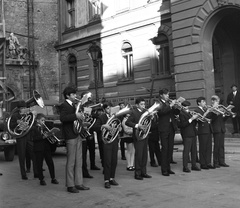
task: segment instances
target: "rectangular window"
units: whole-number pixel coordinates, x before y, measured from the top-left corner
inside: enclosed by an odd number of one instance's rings
[[[170,75],[170,62],[169,57],[170,59],[169,54],[169,48],[168,44],[164,44],[160,45],[160,46],[158,50],[159,53],[158,58],[158,62],[157,66],[156,73],[157,76],[166,75]]]
[[[124,59],[124,63],[123,78],[122,76],[123,80],[132,80],[133,78],[133,57],[132,53],[128,54],[124,54],[123,59]]]
[[[66,9],[67,7],[66,14],[66,28],[74,28],[75,26],[75,13],[74,0],[67,0],[67,5]]]
[[[90,0],[89,2],[88,0],[89,14],[89,20],[92,21],[100,19],[100,18],[102,14],[102,4],[100,0]]]

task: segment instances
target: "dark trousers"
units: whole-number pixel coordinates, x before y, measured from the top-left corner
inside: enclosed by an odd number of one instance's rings
[[[89,150],[90,162],[91,167],[94,167],[95,165],[95,141],[93,137],[91,139],[87,138],[86,143],[87,141],[87,149]]]
[[[211,164],[212,156],[212,136],[209,132],[209,134],[204,134],[198,135],[199,145],[199,153],[200,163],[203,167],[204,166]]]
[[[155,158],[155,154],[159,165],[161,165],[161,153],[159,141],[159,133],[157,132],[153,132],[153,131],[149,134],[148,143],[149,149],[150,163],[151,165],[156,164]]]
[[[234,128],[234,132],[239,132],[240,130],[240,117],[238,114],[236,117],[232,118],[233,128]]]
[[[123,139],[120,139],[120,143],[121,157],[124,158],[125,158],[125,143]]]
[[[161,170],[162,172],[166,172],[170,170],[170,163],[172,159],[173,150],[174,142],[175,131],[174,131],[173,127],[169,127],[171,128],[170,131],[162,132],[160,132],[160,137],[162,149],[161,154]]]
[[[148,138],[145,139],[137,141],[138,140],[134,139],[135,157],[135,176],[140,176],[147,173],[146,167],[147,165],[148,155],[148,151],[147,147],[148,143]]]
[[[27,141],[27,145],[26,158],[26,169],[29,170],[31,169],[31,161],[32,161],[34,176],[37,176],[38,172],[37,168],[35,155],[33,151],[33,142],[31,141]]]
[[[189,154],[191,151],[191,161],[192,167],[196,166],[197,147],[196,141],[196,137],[187,137],[183,138],[183,147],[184,145],[183,153],[183,167],[187,168],[188,166]]]
[[[104,180],[110,180],[110,178],[115,178],[115,174],[117,165],[118,153],[118,139],[116,139],[111,143],[107,144],[103,143],[104,162]]]
[[[43,164],[44,158],[48,167],[51,178],[51,179],[55,179],[55,174],[54,163],[52,158],[51,151],[38,151],[36,152],[35,153],[37,166],[38,172],[38,176],[39,180],[43,180],[44,179],[43,172]]]
[[[28,134],[23,137],[16,139],[17,143],[16,142],[18,156],[19,160],[19,163],[21,175],[22,177],[25,176],[26,176],[26,171],[25,167],[26,155],[27,151],[31,156],[31,153],[29,147],[28,148],[27,144],[30,138],[30,135]]]
[[[214,140],[214,144],[213,157],[214,164],[221,164],[225,163],[225,157],[224,142],[224,138],[225,134],[223,133],[214,133],[213,136]]]

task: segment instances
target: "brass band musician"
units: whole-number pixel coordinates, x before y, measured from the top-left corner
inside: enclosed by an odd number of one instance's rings
[[[146,166],[147,164],[148,153],[147,146],[148,142],[148,138],[146,138],[142,140],[138,140],[135,133],[137,128],[138,129],[143,129],[144,131],[145,126],[138,123],[141,116],[146,110],[145,109],[145,101],[144,99],[140,97],[135,100],[135,105],[132,110],[130,114],[130,115],[125,123],[128,126],[133,128],[133,139],[135,151],[135,179],[138,180],[143,180],[143,178],[150,178],[153,176],[148,175]]]

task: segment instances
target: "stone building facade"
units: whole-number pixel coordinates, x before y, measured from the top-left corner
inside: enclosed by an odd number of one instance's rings
[[[7,48],[6,68],[5,75],[7,77],[6,81],[6,85],[10,87],[14,92],[17,99],[27,99],[31,97],[31,92],[35,89],[46,99],[59,100],[59,81],[58,58],[57,53],[54,47],[57,43],[58,37],[58,31],[57,0],[20,0],[22,1],[14,0],[6,0],[4,4],[6,38],[7,40],[12,32],[18,39],[21,48],[26,48],[24,58],[17,56],[9,56]],[[30,52],[31,57],[28,56]]]
[[[66,86],[70,84],[77,86],[79,95],[83,92],[90,90],[95,98],[97,93],[100,100],[104,98],[115,105],[122,101],[129,103],[134,104],[136,97],[143,96],[148,100],[157,96],[160,88],[167,87],[173,95],[175,93],[174,70],[173,59],[171,59],[173,51],[169,49],[168,41],[164,40],[162,48],[153,44],[153,37],[157,37],[157,32],[160,25],[160,16],[159,9],[162,3],[160,0],[127,0],[123,1],[115,0],[64,0],[59,3],[59,42],[56,48],[59,54],[60,76],[60,92]],[[101,49],[101,55],[98,61],[97,67],[93,67],[93,62],[88,56],[87,51],[94,41]],[[94,87],[97,81],[97,92]]]
[[[233,84],[240,85],[240,72],[239,68],[240,62],[240,24],[238,20],[240,17],[240,0],[163,0],[160,10],[161,20],[161,26],[158,31],[157,39],[161,38],[161,34],[165,34],[166,28],[168,28],[171,45],[173,51],[175,82],[177,96],[181,95],[191,101],[193,105],[196,105],[195,100],[198,96],[203,96],[207,98],[208,102],[213,94],[218,94],[226,106],[226,102],[227,94],[231,91],[230,86]]]

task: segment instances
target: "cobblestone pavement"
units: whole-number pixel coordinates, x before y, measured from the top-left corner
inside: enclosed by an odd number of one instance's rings
[[[176,145],[176,150],[174,153],[174,159],[178,164],[172,165],[172,169],[177,174],[165,177],[160,174],[160,167],[151,167],[148,163],[148,174],[154,176],[150,179],[145,179],[142,181],[138,181],[133,178],[133,172],[126,171],[126,161],[121,160],[119,150],[119,158],[116,176],[116,180],[120,185],[107,190],[103,186],[103,176],[102,171],[89,171],[95,177],[92,179],[84,179],[84,185],[89,186],[90,191],[81,191],[77,194],[72,194],[67,192],[64,186],[65,154],[65,148],[59,148],[55,154],[54,159],[57,178],[61,184],[57,185],[51,184],[49,174],[46,166],[44,164],[47,186],[40,186],[38,179],[34,179],[32,172],[28,174],[29,180],[25,181],[21,180],[17,157],[11,162],[5,162],[2,151],[0,154],[0,170],[3,174],[0,178],[0,208],[63,208],[88,207],[105,208],[109,207],[116,208],[130,208],[134,207],[143,208],[187,208],[239,208],[240,200],[240,143],[237,138],[233,140],[229,139],[226,142],[226,163],[231,166],[228,168],[223,168],[212,170],[203,170],[199,172],[182,173],[182,145]],[[97,164],[100,168],[100,162],[98,158],[98,150],[96,150],[97,156]]]

